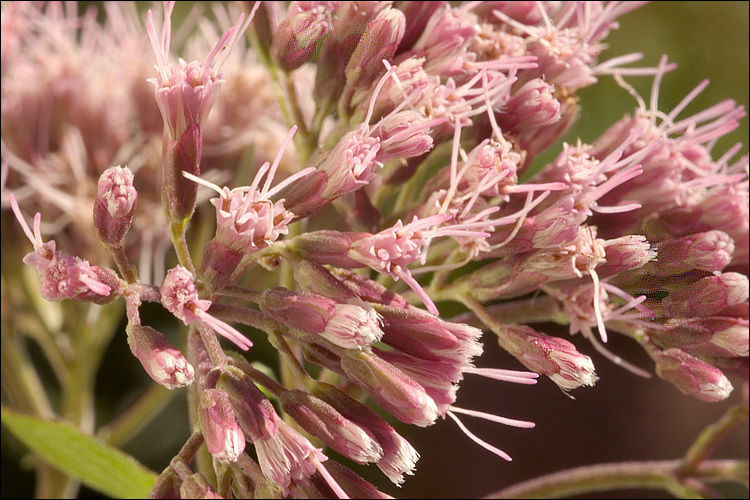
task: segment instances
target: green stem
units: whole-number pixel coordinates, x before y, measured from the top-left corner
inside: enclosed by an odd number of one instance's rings
[[[130,262],[124,249],[120,246],[105,245],[105,246],[112,256],[121,275],[129,284],[137,283],[138,280],[137,276],[137,272],[135,268]]]
[[[509,498],[557,498],[594,492],[608,491],[621,489],[648,488],[664,489],[679,497],[693,496],[695,490],[681,481],[676,474],[682,463],[681,459],[667,461],[629,462],[585,466],[562,471],[520,483],[493,493],[485,497],[490,499]],[[742,482],[747,480],[747,462],[728,460],[711,460],[702,463],[695,469],[694,478],[709,482],[727,481]]]
[[[178,221],[170,221],[170,236],[178,258],[179,263],[193,274],[195,274],[195,270],[186,239],[186,232],[189,219]]]
[[[737,405],[728,409],[721,419],[703,430],[689,449],[686,454],[678,470],[680,474],[688,476],[699,467],[700,463],[706,459],[724,437],[738,424],[743,423],[747,423],[748,417],[748,408],[742,405]]]

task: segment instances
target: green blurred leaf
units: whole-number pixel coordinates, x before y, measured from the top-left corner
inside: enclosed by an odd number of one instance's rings
[[[158,475],[144,467],[133,458],[117,449],[82,433],[70,424],[59,422],[52,422],[21,414],[2,408],[2,423],[21,441],[32,450],[38,453],[53,466],[64,472],[69,474],[88,486],[114,498],[146,498]]]

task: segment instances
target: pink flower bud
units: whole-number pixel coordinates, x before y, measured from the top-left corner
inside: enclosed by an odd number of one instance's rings
[[[359,402],[351,398],[334,387],[324,383],[317,383],[311,392],[315,396],[327,402],[339,411],[346,418],[361,425],[373,434],[382,448],[383,456],[376,464],[394,484],[399,485],[404,481],[404,474],[412,475],[418,458],[418,452],[384,420],[371,409]]]
[[[275,32],[270,49],[270,55],[284,71],[293,71],[309,61],[313,56],[319,41],[323,39],[330,29],[331,23],[331,15],[335,2],[323,1],[294,1],[289,4],[286,16]]]
[[[346,356],[341,357],[341,368],[349,379],[363,387],[373,399],[390,413],[404,422],[424,427],[434,424],[438,411],[434,401],[427,394],[424,388],[413,380],[400,370],[373,354],[362,351],[348,351]]]
[[[383,333],[379,326],[380,317],[370,305],[358,299],[353,299],[343,304],[323,296],[309,293],[296,293],[284,288],[271,288],[264,291],[260,305],[262,310],[271,317],[289,326],[310,334],[320,336],[345,349],[359,349],[366,347],[379,340]]]
[[[357,88],[369,88],[386,69],[382,62],[382,59],[389,60],[393,57],[404,34],[405,28],[405,16],[399,9],[388,7],[380,11],[377,15],[367,26],[345,68],[346,84],[344,92],[345,97]]]
[[[190,385],[194,378],[194,371],[181,352],[173,347],[162,334],[149,326],[135,325],[129,325],[127,329],[128,337],[128,343],[133,354],[141,363],[146,371],[153,380],[169,389],[173,389]]]
[[[306,392],[298,390],[287,391],[281,398],[282,407],[304,430],[320,439],[333,449],[350,459],[361,464],[379,461],[383,454],[382,448],[368,430],[346,418],[330,405]]]
[[[716,357],[747,357],[749,348],[749,338],[748,319],[740,317],[714,316],[706,316],[695,318],[677,318],[669,320],[664,329],[654,330],[650,335],[661,347],[677,347],[692,355],[703,357],[709,356]]]
[[[675,385],[682,393],[709,402],[717,402],[726,399],[734,388],[724,374],[720,370],[697,358],[688,354],[677,348],[662,350],[657,350],[651,354],[656,364],[656,371],[659,376]]]
[[[498,118],[498,123],[503,129],[507,128],[517,134],[522,136],[536,133],[540,129],[545,128],[556,123],[561,119],[560,110],[561,104],[553,95],[555,87],[539,78],[527,82],[510,97],[503,109],[503,113]]]
[[[629,235],[618,238],[605,241],[603,245],[606,253],[606,262],[601,265],[597,266],[596,271],[602,278],[625,271],[639,268],[652,261],[656,258],[656,252],[652,250],[649,242],[644,236],[638,235]]]
[[[212,389],[206,389],[200,393],[200,405],[198,413],[201,429],[209,452],[220,462],[235,462],[244,450],[245,446],[245,437],[238,423],[226,392],[222,390]]]
[[[591,358],[578,352],[572,343],[564,339],[544,334],[524,325],[506,324],[498,334],[504,338],[500,340],[501,346],[512,344],[511,353],[529,369],[537,373],[546,375],[562,389],[566,391],[587,385],[592,387],[598,378],[594,372],[594,366]]]
[[[380,150],[376,157],[378,161],[384,162],[394,158],[408,158],[420,156],[428,152],[433,146],[433,139],[430,135],[430,127],[443,123],[446,119],[426,120],[421,113],[409,110],[390,114],[378,122],[372,129],[371,134],[380,137]]]
[[[745,302],[748,298],[750,291],[747,277],[741,274],[733,273],[724,273],[718,276],[709,276],[696,281],[670,294],[662,300],[658,307],[666,315],[672,317],[696,317],[720,314],[723,309]]]
[[[466,11],[445,4],[445,8],[434,13],[429,20],[421,36],[414,45],[411,53],[425,57],[425,72],[446,77],[458,74],[463,70],[466,62],[473,60],[472,55],[466,50],[475,32],[476,19]]]
[[[383,166],[381,162],[376,161],[376,156],[380,149],[380,141],[376,138],[369,136],[369,126],[363,124],[344,135],[325,158],[319,169],[326,173],[326,184],[320,195],[323,199],[332,200],[343,194],[359,189],[369,183],[375,176],[375,170]]]
[[[238,422],[240,426],[250,440],[254,442],[258,440],[267,439],[277,431],[279,418],[272,404],[247,375],[239,369],[234,367],[228,367],[223,369],[216,386],[228,394]]]
[[[138,194],[133,186],[133,173],[126,167],[118,167],[108,168],[99,178],[97,195],[95,199],[93,213],[94,227],[100,240],[109,245],[120,245],[130,227],[134,213]]]
[[[682,238],[663,241],[656,244],[657,260],[654,266],[655,274],[669,275],[682,273],[694,269],[711,272],[720,271],[730,262],[735,246],[733,241],[725,232],[713,230],[688,236]]]

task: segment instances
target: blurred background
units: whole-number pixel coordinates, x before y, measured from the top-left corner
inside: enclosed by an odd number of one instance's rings
[[[468,375],[459,393],[457,406],[535,422],[535,429],[517,429],[466,417],[463,422],[477,435],[510,454],[514,460],[508,464],[472,442],[448,419],[426,429],[395,425],[422,455],[414,477],[408,477],[402,488],[390,486],[376,467],[353,467],[358,473],[380,485],[387,494],[404,498],[435,497],[440,498],[479,497],[524,480],[570,467],[607,462],[674,459],[682,456],[700,430],[716,420],[741,397],[741,382],[737,380],[735,393],[723,404],[709,404],[687,397],[659,379],[644,380],[600,357],[580,336],[571,338],[580,351],[593,357],[600,379],[594,388],[577,389],[571,399],[545,377],[535,386],[517,386]],[[683,118],[729,97],[748,107],[748,2],[653,2],[620,18],[621,29],[612,32],[607,39],[610,48],[602,54],[601,60],[636,51],[645,54],[638,66],[655,66],[663,53],[680,66],[663,79],[660,96],[660,109],[669,110],[706,77],[712,84],[685,110]],[[128,349],[124,333],[113,339],[98,377],[97,391],[99,423],[105,425],[152,383]],[[184,390],[178,392],[162,415],[123,448],[157,473],[165,467],[189,434]],[[564,140],[591,142],[610,125],[635,108],[636,102],[609,77],[602,77],[599,84],[581,91],[582,119]],[[33,496],[33,473],[24,448],[3,429],[2,434],[2,499]],[[650,372],[653,365],[637,344],[615,335],[606,346],[613,352]],[[520,363],[499,349],[490,334],[486,334],[485,354],[476,361],[477,366],[522,369]],[[748,457],[748,430],[740,428],[713,455],[722,458]],[[715,158],[736,142],[743,142],[742,155],[748,152],[748,119],[744,119],[741,128],[717,144]],[[661,491],[607,492],[608,498],[646,498],[666,495]],[[627,81],[648,99],[651,77],[631,77]],[[566,329],[552,324],[539,330],[567,337]],[[548,162],[561,151],[558,144],[537,161]],[[746,498],[747,490],[724,490],[728,497]],[[83,487],[79,498],[101,498],[99,494]],[[253,334],[254,352],[262,352],[263,339]],[[171,323],[159,328],[167,334]]]

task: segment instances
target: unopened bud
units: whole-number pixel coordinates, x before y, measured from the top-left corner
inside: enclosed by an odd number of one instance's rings
[[[401,421],[422,427],[426,427],[434,423],[438,414],[438,409],[434,401],[428,396],[423,387],[394,366],[373,354],[362,351],[349,351],[346,356],[341,357],[341,368],[349,379],[362,386],[376,402]]]
[[[382,62],[383,59],[391,60],[404,34],[406,21],[403,13],[398,9],[388,7],[383,10],[368,24],[364,33],[360,39],[345,69],[346,81],[346,88],[350,93],[356,88],[368,88],[386,69]]]
[[[524,325],[507,324],[502,326],[502,330],[495,333],[502,336],[500,342],[501,346],[508,348],[510,343],[510,352],[529,369],[537,373],[545,375],[554,381],[562,390],[569,390],[584,386],[592,386],[597,380],[591,358],[578,352],[572,343],[564,339],[544,334]]]
[[[97,195],[94,202],[93,215],[94,225],[97,235],[102,242],[109,245],[120,245],[130,227],[135,210],[138,195],[133,185],[133,173],[126,167],[117,167],[108,168],[99,178]]]
[[[721,231],[713,230],[687,236],[680,238],[662,241],[656,245],[658,260],[653,266],[654,274],[667,275],[680,274],[694,269],[712,272],[721,270],[730,263],[735,246],[734,242],[730,236]]]
[[[173,347],[160,332],[148,326],[136,325],[129,325],[127,329],[128,341],[131,351],[135,355],[151,378],[158,383],[169,389],[190,385],[194,378],[194,370],[181,352]]]
[[[319,438],[333,449],[350,459],[361,464],[378,461],[383,455],[382,448],[371,434],[366,429],[346,418],[329,404],[303,391],[294,390],[286,392],[281,398],[282,407],[301,427],[311,434]]]
[[[296,293],[284,288],[277,287],[265,290],[260,305],[262,310],[273,318],[289,326],[310,334],[320,336],[345,349],[360,349],[368,346],[381,338],[383,333],[379,326],[380,317],[370,305],[358,299],[351,299],[349,303],[341,303],[320,295],[307,293]]]
[[[709,402],[717,402],[726,399],[733,389],[731,384],[722,371],[695,357],[688,354],[677,348],[662,350],[655,350],[651,355],[656,364],[656,372],[663,379],[672,383],[684,394]]]
[[[218,382],[217,386],[228,394],[235,412],[235,416],[240,426],[252,441],[267,439],[276,432],[279,418],[271,403],[242,370],[235,367],[228,367],[223,370]]]
[[[699,317],[717,314],[724,309],[746,301],[750,292],[747,276],[732,272],[722,274],[718,276],[709,276],[698,280],[685,287],[670,294],[662,300],[658,307],[666,315],[672,317]]]
[[[274,35],[269,54],[284,71],[293,71],[311,60],[314,54],[318,43],[328,33],[331,23],[331,12],[333,8],[333,2],[303,1],[293,1],[289,6],[286,17],[279,26]]]

